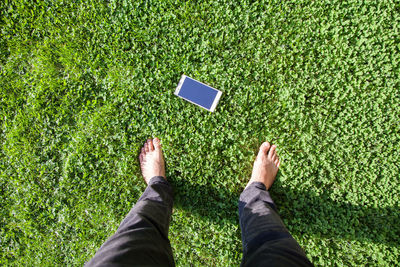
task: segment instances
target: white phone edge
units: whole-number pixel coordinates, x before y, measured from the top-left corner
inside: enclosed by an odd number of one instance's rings
[[[180,91],[183,83],[187,76],[183,74],[181,77],[180,82],[179,80],[178,86],[177,86],[175,91],[174,94],[180,97],[179,94]]]
[[[215,112],[214,111],[219,101],[222,94],[222,92],[206,84],[189,77],[183,74],[179,82],[174,94],[183,99],[184,99],[189,102],[198,106],[211,112]],[[217,94],[210,109],[208,109],[190,100],[179,95],[179,93],[184,82],[186,78],[189,78],[198,82],[217,91]]]
[[[214,111],[219,101],[222,94],[222,92],[216,89],[214,89],[218,91],[218,92],[210,109],[211,112],[215,112]]]

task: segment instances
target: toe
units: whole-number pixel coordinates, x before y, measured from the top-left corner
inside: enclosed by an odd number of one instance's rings
[[[139,156],[140,165],[141,164],[142,164],[144,156],[142,152]]]
[[[266,155],[269,149],[270,149],[270,145],[269,142],[265,142],[261,144],[260,148],[259,153],[263,153],[262,154]]]
[[[274,163],[277,167],[279,163],[279,159],[277,157],[274,162]]]
[[[268,153],[268,157],[271,158],[275,155],[276,151],[276,146],[274,145],[272,145],[271,148]]]
[[[278,159],[278,164],[276,165],[277,167],[278,169],[280,165],[280,161]]]
[[[152,141],[152,139],[148,139],[147,143],[149,147],[149,151],[154,151],[153,139]]]
[[[144,145],[145,152],[149,152],[149,146],[147,141]]]
[[[153,139],[153,143],[155,150],[157,150],[161,149],[161,145],[160,141],[157,137]]]
[[[145,146],[147,145],[144,145],[141,149],[141,155],[143,155],[144,156],[146,152],[145,150]]]

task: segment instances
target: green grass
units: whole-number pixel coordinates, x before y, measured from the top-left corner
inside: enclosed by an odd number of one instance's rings
[[[36,1],[1,1],[0,76],[0,142],[0,265],[83,265],[114,231],[144,190],[137,159],[141,144],[150,136],[162,138],[167,166],[167,175],[175,190],[175,206],[169,233],[177,265],[239,265],[242,254],[236,202],[248,179],[256,149],[265,138],[277,144],[282,163],[278,179],[271,192],[286,226],[316,265],[358,266],[397,265],[400,259],[400,179],[400,65],[400,4],[395,1],[245,1],[236,1]],[[210,113],[172,95],[182,73],[224,91],[215,113]]]

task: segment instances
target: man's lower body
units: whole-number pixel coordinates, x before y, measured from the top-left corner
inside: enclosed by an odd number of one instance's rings
[[[134,265],[173,266],[174,262],[171,246],[168,237],[168,230],[172,212],[173,200],[172,189],[169,183],[165,178],[165,167],[159,139],[150,140],[144,144],[140,158],[142,173],[148,186],[141,197],[120,225],[116,233],[105,242],[86,266],[103,266],[107,265],[130,266]],[[276,147],[263,142],[253,168],[253,174],[247,186],[240,196],[239,203],[239,219],[242,232],[243,254],[242,265],[255,266],[313,266],[307,258],[304,252],[285,227],[278,214],[274,203],[267,190],[273,183],[280,163],[275,151]]]

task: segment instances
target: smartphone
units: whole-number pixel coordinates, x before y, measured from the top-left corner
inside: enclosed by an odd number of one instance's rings
[[[176,89],[175,94],[176,95],[184,99],[205,109],[212,112],[214,111],[217,105],[222,94],[222,92],[218,90],[196,80],[183,74]]]

